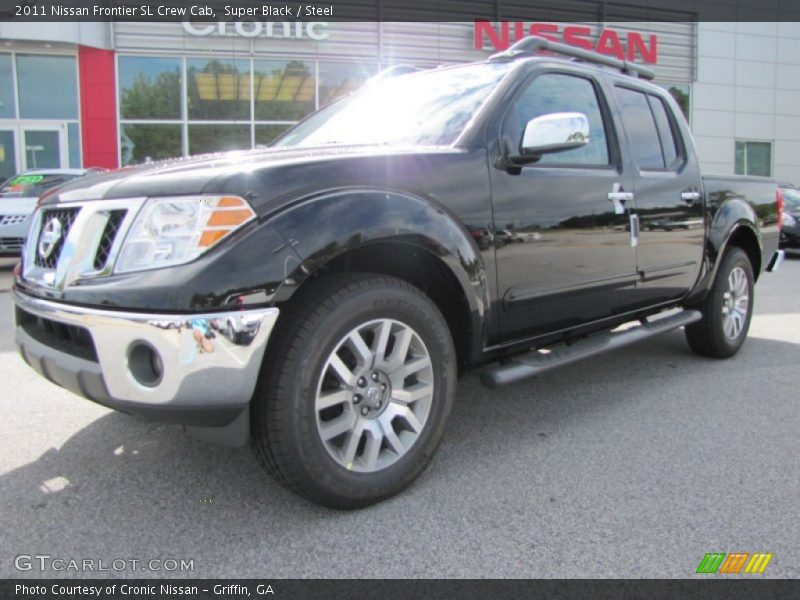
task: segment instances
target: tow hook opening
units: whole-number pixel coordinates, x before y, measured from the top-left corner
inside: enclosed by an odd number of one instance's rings
[[[161,383],[163,376],[163,362],[158,352],[149,343],[142,341],[135,341],[129,346],[128,353],[128,368],[136,382],[147,387],[156,387]]]

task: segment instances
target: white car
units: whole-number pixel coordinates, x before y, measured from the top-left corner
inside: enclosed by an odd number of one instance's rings
[[[38,200],[45,191],[73,179],[92,173],[101,172],[106,169],[89,168],[87,169],[43,169],[29,170],[12,177],[0,187],[0,256],[19,256],[29,228],[30,220]]]

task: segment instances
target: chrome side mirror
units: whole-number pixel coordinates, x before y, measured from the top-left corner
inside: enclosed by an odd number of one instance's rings
[[[590,128],[588,119],[583,113],[567,112],[553,113],[534,118],[526,124],[520,148],[521,154],[526,157],[539,156],[549,153],[561,152],[578,148],[586,145],[589,141]]]

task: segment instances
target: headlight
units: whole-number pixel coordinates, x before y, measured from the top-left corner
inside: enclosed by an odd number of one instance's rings
[[[788,226],[795,226],[797,223],[797,218],[788,213],[784,212],[782,214],[782,221],[783,225]]]
[[[142,270],[185,263],[195,259],[234,231],[255,218],[255,213],[245,200],[232,196],[200,196],[192,197],[153,198],[147,200],[132,225],[122,246],[114,271],[118,273]]]

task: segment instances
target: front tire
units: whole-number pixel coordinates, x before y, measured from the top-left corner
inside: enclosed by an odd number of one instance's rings
[[[367,506],[399,493],[419,475],[431,459],[443,435],[445,423],[453,402],[456,376],[455,351],[446,321],[431,300],[416,288],[394,277],[360,274],[335,274],[311,283],[281,316],[269,345],[252,408],[252,436],[256,454],[272,477],[304,497],[323,506],[351,509]]]
[[[747,255],[742,249],[733,247],[727,252],[723,259],[709,294],[699,308],[704,316],[701,320],[686,327],[685,332],[689,345],[694,352],[702,356],[717,358],[728,358],[737,353],[746,340],[752,315],[754,290],[754,278],[752,266]]]

